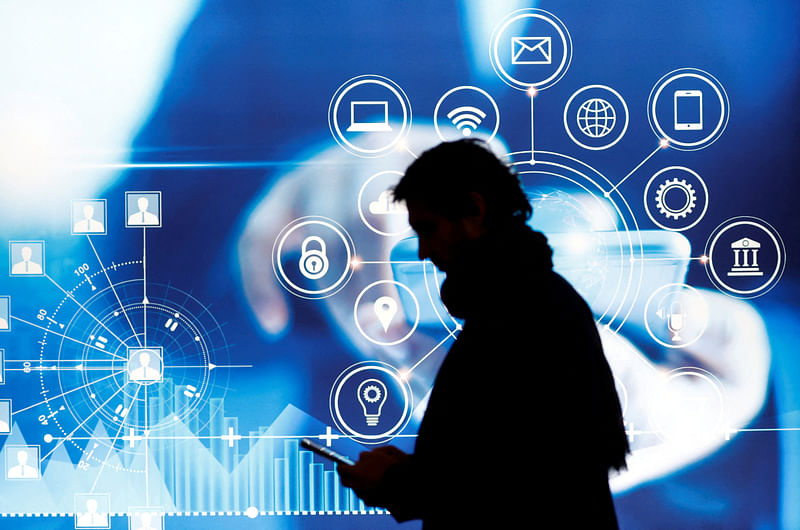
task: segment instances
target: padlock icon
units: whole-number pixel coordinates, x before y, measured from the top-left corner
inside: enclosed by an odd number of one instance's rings
[[[319,279],[327,273],[329,266],[329,261],[326,255],[326,245],[323,239],[317,236],[309,236],[302,241],[301,248],[301,254],[299,262],[299,268],[302,275],[308,279],[313,280]],[[315,243],[317,248],[308,249],[310,243]]]

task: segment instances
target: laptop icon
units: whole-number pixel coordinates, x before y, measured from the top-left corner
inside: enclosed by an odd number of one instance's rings
[[[351,101],[351,123],[346,132],[389,132],[393,130],[388,123],[388,101]]]

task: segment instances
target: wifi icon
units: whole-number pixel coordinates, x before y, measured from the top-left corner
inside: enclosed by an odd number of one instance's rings
[[[471,106],[460,106],[450,111],[447,116],[456,128],[466,137],[470,136],[480,125],[482,121],[486,118],[486,113],[478,108]]]

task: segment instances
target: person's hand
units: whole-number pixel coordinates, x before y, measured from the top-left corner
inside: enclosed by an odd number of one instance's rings
[[[392,446],[384,446],[368,452],[363,452],[359,455],[359,459],[353,466],[340,464],[337,467],[342,483],[345,487],[351,488],[368,506],[385,506],[390,499],[386,499],[386,485],[383,480],[388,469],[398,463],[407,461],[409,455]]]

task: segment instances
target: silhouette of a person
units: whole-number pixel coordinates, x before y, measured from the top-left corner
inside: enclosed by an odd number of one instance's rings
[[[148,211],[149,205],[149,200],[145,197],[139,197],[137,201],[138,212],[129,215],[128,221],[128,225],[141,226],[159,225],[159,220],[158,216]]]
[[[161,378],[161,370],[150,366],[151,360],[151,355],[146,351],[140,351],[136,357],[139,364],[137,368],[130,370],[130,379],[137,381],[155,381]]]
[[[9,328],[8,322],[5,318],[1,317],[0,318],[0,330],[5,330]]]
[[[429,259],[446,274],[440,296],[452,315],[464,321],[463,328],[438,371],[412,455],[388,445],[362,454],[353,466],[338,465],[341,481],[368,504],[387,508],[398,521],[422,519],[424,528],[610,528],[618,526],[608,483],[608,471],[623,468],[629,449],[613,379],[591,311],[574,289],[552,269],[551,250],[542,234],[526,226],[532,210],[516,176],[481,143],[471,139],[442,144],[424,153],[407,171],[394,190],[394,199],[406,202],[410,224],[418,236],[420,259]]]
[[[85,204],[82,209],[84,217],[82,220],[76,222],[73,227],[73,231],[77,233],[98,233],[104,231],[104,225],[93,218],[95,212],[94,207],[90,204]]]
[[[10,432],[10,427],[8,422],[3,419],[0,419],[0,433],[5,434]]]
[[[8,478],[13,479],[27,478],[28,479],[38,478],[39,474],[37,468],[27,464],[29,456],[27,451],[23,450],[19,450],[16,455],[17,463],[18,464],[8,469]]]
[[[33,249],[29,246],[24,246],[21,250],[22,261],[15,263],[12,268],[12,274],[24,274],[41,275],[43,271],[41,265],[33,261],[32,262]]]
[[[96,499],[86,499],[86,512],[78,515],[76,523],[76,527],[87,528],[104,528],[108,526],[108,514],[99,512],[98,510],[99,504]]]

